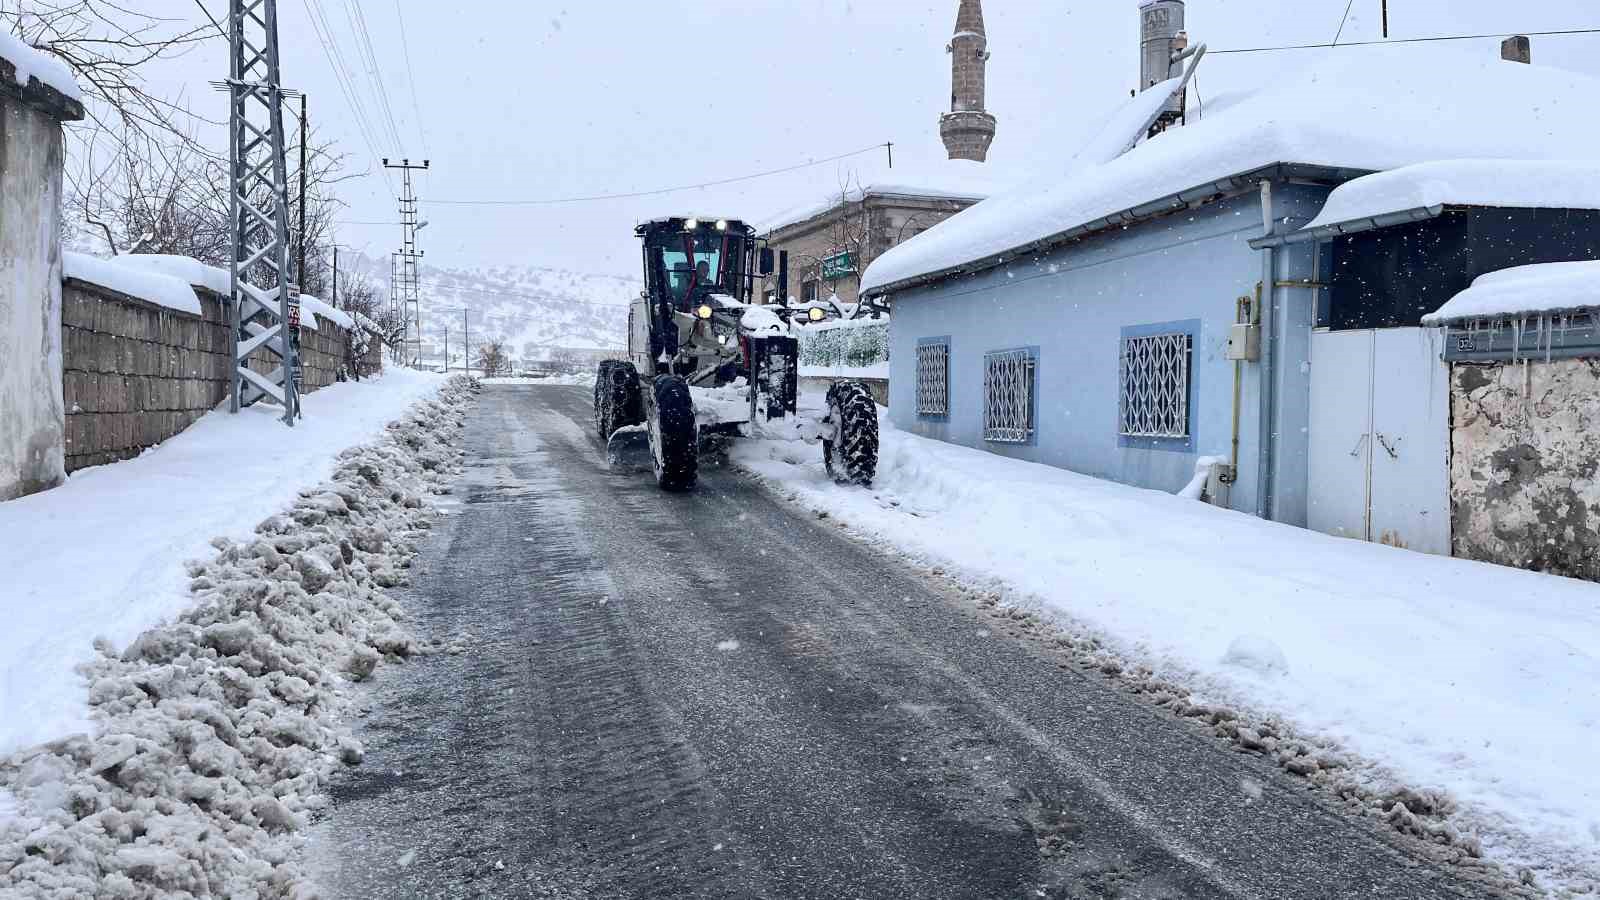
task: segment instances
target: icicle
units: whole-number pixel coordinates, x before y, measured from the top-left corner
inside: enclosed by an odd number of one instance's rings
[[[1511,360],[1516,363],[1519,359],[1522,339],[1523,323],[1523,319],[1520,315],[1512,319],[1512,334],[1513,338]]]

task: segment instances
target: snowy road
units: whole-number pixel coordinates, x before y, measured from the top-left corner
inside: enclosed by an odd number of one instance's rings
[[[645,477],[604,472],[585,388],[489,386],[471,417],[459,504],[424,548],[408,600],[421,633],[457,650],[381,671],[372,712],[358,730],[369,756],[335,788],[335,807],[313,836],[312,855],[331,896],[1285,898],[1495,896],[1417,856],[1393,833],[1328,806],[1295,780],[1054,659],[1033,643],[1005,635],[942,587],[775,500],[735,473],[705,469],[697,493],[665,496]]]

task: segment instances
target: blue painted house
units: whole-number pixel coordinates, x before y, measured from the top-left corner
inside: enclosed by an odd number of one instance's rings
[[[1119,134],[1143,132],[1142,94],[1056,176],[986,200],[882,255],[863,275],[863,292],[892,303],[890,417],[896,426],[919,434],[1153,489],[1177,492],[1208,467],[1212,501],[1274,520],[1449,553],[1448,401],[1437,333],[1419,320],[1480,273],[1507,265],[1600,255],[1600,186],[1577,201],[1538,187],[1542,172],[1524,171],[1527,191],[1467,189],[1459,200],[1426,169],[1435,161],[1475,159],[1511,167],[1600,154],[1600,134],[1587,111],[1600,84],[1584,75],[1408,47],[1341,51],[1276,84],[1131,147]],[[1328,201],[1340,187],[1356,200],[1342,217]],[[1373,187],[1366,177],[1399,172]]]

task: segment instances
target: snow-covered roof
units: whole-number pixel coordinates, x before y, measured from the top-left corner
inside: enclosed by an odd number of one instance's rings
[[[833,192],[827,196],[785,211],[755,225],[758,234],[767,234],[817,217],[839,206],[843,200],[858,202],[869,196],[882,197],[886,196],[967,201],[977,201],[1004,191],[1012,184],[985,164],[966,160],[944,160],[932,166],[903,166],[888,171],[866,183]]]
[[[1600,310],[1600,261],[1571,261],[1521,266],[1488,273],[1476,278],[1471,286],[1422,319],[1423,325],[1434,326],[1469,320],[1571,312],[1579,310]]]
[[[1334,229],[1400,212],[1456,206],[1539,208],[1600,209],[1600,160],[1505,160],[1466,159],[1430,161],[1361,177],[1335,188],[1319,215],[1301,230],[1307,232]]]
[[[1439,159],[1571,159],[1600,156],[1600,125],[1587,110],[1600,90],[1600,81],[1576,73],[1408,45],[1342,49],[1325,54],[1319,61],[1189,125],[1170,130],[1109,161],[1040,179],[983,201],[878,257],[863,275],[862,291],[876,293],[962,270],[987,267],[1080,228],[1217,183],[1284,164],[1373,172]]]
[[[11,63],[15,70],[15,81],[21,87],[26,87],[31,78],[36,78],[42,84],[53,89],[69,99],[81,103],[83,99],[82,93],[68,66],[58,59],[31,47],[7,31],[0,29],[0,57]]]
[[[111,259],[105,259],[67,250],[63,255],[63,276],[91,284],[170,309],[198,316],[202,313],[201,304],[191,285],[183,279],[166,274],[117,264]]]

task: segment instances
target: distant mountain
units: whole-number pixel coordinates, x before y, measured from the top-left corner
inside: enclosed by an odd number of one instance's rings
[[[627,304],[643,289],[639,281],[629,278],[534,266],[500,266],[483,269],[464,269],[424,266],[421,271],[421,308],[424,338],[423,360],[441,360],[447,326],[452,357],[459,359],[463,308],[467,309],[472,341],[494,336],[506,339],[513,357],[524,360],[547,359],[550,349],[603,350],[624,348],[626,341]]]

